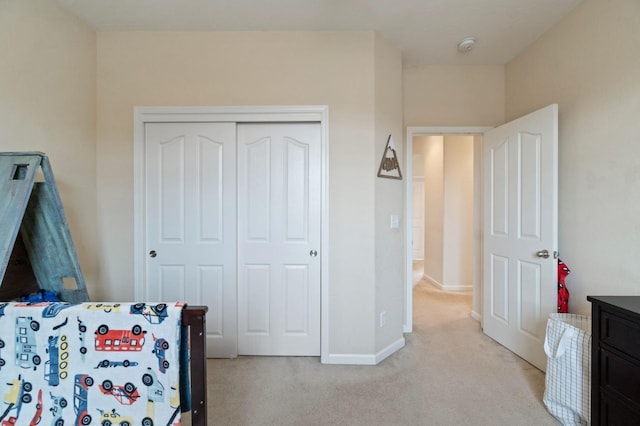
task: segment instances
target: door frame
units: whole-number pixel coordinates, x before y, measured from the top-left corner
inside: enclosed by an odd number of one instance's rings
[[[424,193],[424,176],[416,177],[411,175],[412,183],[412,192],[411,207],[414,208],[413,201],[414,201],[413,190],[417,184],[422,184],[423,189],[422,200],[421,212],[423,220],[422,229],[423,242],[422,255],[422,260],[424,260],[424,216],[425,212]],[[412,221],[411,225],[412,229],[412,241],[414,241],[413,234],[413,213],[412,215]],[[413,261],[414,255],[413,244],[411,250],[411,255]]]
[[[405,224],[413,224],[412,195],[412,180],[413,136],[443,135],[461,135],[480,136],[494,127],[411,127],[407,126],[406,131],[405,168],[406,168],[405,191]],[[412,260],[412,226],[406,225],[405,230],[405,295],[403,333],[411,333],[413,325],[413,286],[412,279],[413,275]],[[474,246],[474,273],[473,298],[479,300],[479,313],[472,309],[471,316],[480,322],[482,315],[482,235],[480,231],[479,250]],[[482,203],[483,199],[482,190],[482,156],[477,154],[478,147],[474,143],[474,168],[479,173],[474,172],[474,198],[478,199],[475,193],[478,184],[480,191],[479,195],[480,205],[474,205],[474,225],[477,215],[482,215]],[[475,282],[479,272],[479,282]],[[475,182],[476,177],[479,181]]]
[[[269,123],[298,122],[316,122],[320,124],[321,132],[321,245],[320,267],[321,297],[320,303],[321,327],[320,333],[321,363],[329,360],[329,273],[329,154],[329,114],[327,105],[299,105],[297,106],[244,106],[172,107],[168,106],[152,107],[134,107],[133,116],[133,164],[134,228],[133,243],[134,253],[133,257],[134,267],[134,300],[146,300],[147,290],[146,286],[145,265],[146,256],[144,228],[145,224],[145,124],[155,122],[234,122],[238,123],[249,122]]]

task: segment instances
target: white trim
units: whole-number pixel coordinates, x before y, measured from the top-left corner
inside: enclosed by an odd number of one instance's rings
[[[423,278],[426,282],[443,291],[456,292],[470,292],[474,289],[472,285],[444,285],[426,274],[423,274]]]
[[[324,364],[345,365],[376,365],[400,349],[405,346],[405,338],[404,336],[381,350],[375,354],[329,354],[325,362],[323,361]]]
[[[322,360],[322,364],[339,365],[375,365],[375,355],[371,354],[329,354],[326,358]]]
[[[413,196],[414,198],[413,190],[413,186],[417,184],[422,183],[424,188],[425,179],[424,175],[420,176],[413,176],[411,190],[412,188],[411,199],[411,207],[413,210]],[[424,237],[424,228],[425,230],[424,221],[425,215],[426,213],[424,192],[421,197],[422,201],[422,205],[421,207],[423,220],[422,229],[422,234]],[[424,239],[423,237],[422,246],[422,258],[417,258],[413,257],[414,253],[413,247],[411,247],[411,253],[412,261],[425,261],[424,255],[425,251],[424,243]],[[413,241],[413,215],[412,218],[412,222],[406,226],[411,226],[411,241]],[[412,158],[413,161],[413,155]],[[413,264],[412,267],[413,270]]]
[[[144,142],[145,138],[144,134],[146,114],[138,108],[134,108],[133,125],[134,129],[133,158],[133,174],[134,190],[133,194],[134,214],[133,257],[134,265],[134,300],[146,300],[144,296],[148,293],[145,284],[144,260],[146,257],[146,249],[144,245],[144,228],[146,213],[146,206],[143,199],[145,184],[145,170],[144,165],[145,155]]]
[[[375,356],[375,363],[377,364],[396,352],[405,346],[405,338],[401,336],[401,338],[392,343],[378,352]]]
[[[450,292],[466,292],[471,293],[473,289],[473,286],[469,285],[450,285],[441,287],[442,292],[443,291]]]
[[[480,314],[479,314],[474,310],[472,310],[471,314],[470,314],[472,318],[473,319],[479,322],[481,322],[481,318]]]
[[[321,246],[322,250],[321,261],[321,364],[329,357],[329,311],[329,236],[329,183],[330,179],[329,166],[329,115],[327,106],[322,106],[320,115],[322,144],[321,147],[321,172],[322,176],[321,181]]]
[[[412,173],[413,137],[420,135],[439,135],[456,134],[481,135],[493,127],[470,127],[463,126],[459,127],[407,127],[406,133],[405,166],[407,179],[404,179],[405,185],[405,224],[413,224],[412,216],[413,214],[412,205]],[[412,227],[407,225],[405,228],[405,277],[406,281],[405,290],[405,303],[404,310],[405,314],[403,330],[406,334],[412,332],[413,320],[413,300],[412,291],[413,287],[412,278],[413,274],[412,261],[412,249],[411,245],[412,235]]]
[[[443,285],[438,281],[433,278],[427,274],[423,274],[422,279],[426,281],[425,282],[434,286],[439,289],[443,289]]]
[[[404,310],[405,316],[403,326],[403,333],[412,333],[413,311],[412,307],[413,303],[413,258],[412,238],[413,228],[413,167],[413,150],[412,146],[413,132],[412,127],[407,127],[405,150],[405,192],[404,196],[405,200],[405,246],[404,250],[405,268],[405,278],[406,282],[405,289],[405,301]]]
[[[142,106],[134,107],[134,115],[138,114],[144,117],[144,122],[270,122],[286,120],[288,122],[318,122],[328,116],[328,107],[324,105],[310,105],[306,106],[244,106],[214,107],[175,107],[171,106],[159,107],[150,107]]]
[[[145,123],[158,122],[319,122],[321,127],[321,204],[321,317],[321,362],[325,364],[330,357],[329,350],[329,229],[329,134],[328,130],[329,122],[328,105],[300,105],[298,106],[242,106],[178,107],[174,106],[154,107],[144,106],[134,107],[133,115],[134,199],[134,292],[135,300],[146,300],[147,288],[144,287],[145,281],[144,261],[146,257],[146,250],[144,246],[144,224],[145,210],[144,195],[145,181],[144,166],[145,152],[144,147]]]

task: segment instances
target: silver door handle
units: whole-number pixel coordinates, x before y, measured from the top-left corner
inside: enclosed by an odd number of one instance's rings
[[[545,258],[545,259],[550,257],[549,251],[545,249],[546,250],[541,250],[537,252],[536,251],[536,256],[541,258]]]
[[[157,255],[157,254],[155,250],[151,250],[149,253],[149,255],[151,258],[155,258]]]
[[[317,252],[316,250],[311,250],[310,253],[309,253],[311,257],[316,257],[318,253]]]

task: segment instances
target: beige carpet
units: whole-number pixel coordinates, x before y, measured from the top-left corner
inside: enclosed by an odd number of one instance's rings
[[[376,366],[343,366],[321,365],[318,358],[276,357],[241,357],[235,360],[208,360],[208,425],[537,425],[557,425],[542,403],[544,388],[544,374],[484,335],[477,322],[470,318],[471,298],[469,294],[444,293],[421,281],[414,289],[414,333],[406,335],[407,346]]]

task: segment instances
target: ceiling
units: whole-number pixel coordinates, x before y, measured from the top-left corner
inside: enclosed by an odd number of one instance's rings
[[[583,0],[57,0],[61,5],[99,31],[136,30],[170,31],[297,30],[327,31],[338,30],[372,30],[378,32],[402,50],[404,66],[440,64],[479,65],[501,65],[508,62],[579,4]],[[461,40],[470,36],[476,37],[477,43],[472,51],[461,53],[455,48]]]

